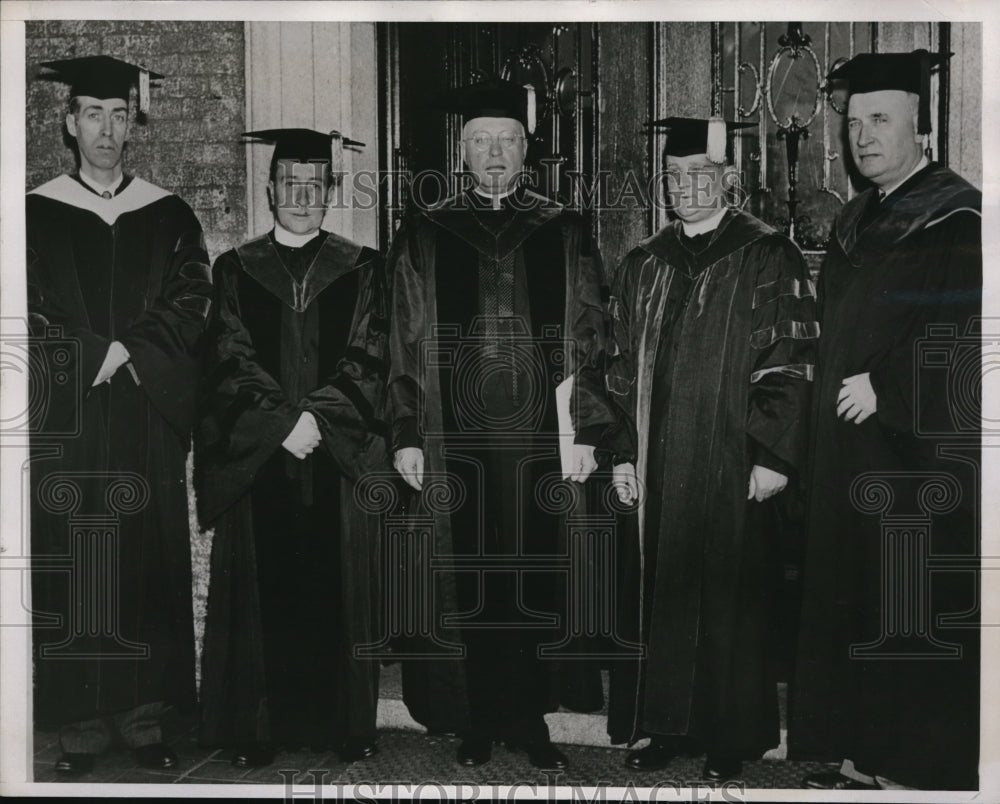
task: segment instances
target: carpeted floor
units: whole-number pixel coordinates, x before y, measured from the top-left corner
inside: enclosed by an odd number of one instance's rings
[[[229,752],[198,747],[195,724],[175,716],[166,723],[168,740],[181,759],[180,767],[170,772],[153,772],[136,767],[130,752],[120,749],[100,758],[93,772],[71,780],[77,783],[191,783],[270,784],[302,786],[349,784],[369,785],[361,793],[391,793],[393,784],[413,786],[423,784],[478,785],[480,790],[489,785],[568,785],[620,787],[676,787],[697,785],[705,757],[677,757],[665,770],[643,774],[624,767],[625,749],[610,746],[605,731],[605,713],[584,714],[561,712],[546,716],[554,742],[559,743],[572,763],[566,772],[544,774],[531,766],[524,755],[497,745],[491,762],[478,768],[460,768],[453,759],[459,739],[445,736],[428,736],[410,717],[402,701],[398,667],[389,667],[381,674],[379,715],[380,751],[374,758],[351,764],[344,763],[332,752],[281,752],[272,766],[260,769],[235,769],[229,763]],[[743,789],[799,788],[802,776],[825,767],[816,763],[789,762],[772,757],[785,756],[781,747],[764,759],[744,764]],[[62,782],[52,769],[59,752],[56,732],[35,730],[35,782]]]
[[[194,728],[187,723],[170,742],[182,760],[179,768],[171,772],[153,772],[136,767],[129,752],[119,750],[102,757],[92,773],[73,778],[73,783],[172,783],[289,784],[311,788],[318,784],[362,784],[388,791],[393,784],[414,786],[418,784],[507,785],[574,785],[618,787],[691,786],[699,781],[704,757],[677,758],[663,771],[642,774],[625,768],[623,764],[625,753],[622,749],[574,745],[562,745],[571,763],[567,772],[546,774],[532,768],[523,754],[497,746],[490,763],[476,768],[462,768],[453,761],[458,738],[426,735],[414,731],[386,730],[380,735],[380,752],[373,758],[347,765],[333,753],[282,752],[270,767],[248,770],[231,767],[227,751],[198,748]],[[761,760],[745,764],[743,783],[745,788],[799,788],[801,777],[824,767],[815,763],[801,763],[776,760]],[[65,781],[54,774],[53,765],[59,753],[55,732],[36,732],[35,782]]]

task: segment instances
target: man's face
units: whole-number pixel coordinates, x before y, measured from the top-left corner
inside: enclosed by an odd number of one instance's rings
[[[921,136],[917,134],[916,118],[917,110],[917,95],[898,90],[883,90],[874,92],[851,95],[848,107],[848,136],[853,159],[861,174],[879,187],[888,187],[902,180],[920,160],[922,149]]]
[[[690,223],[696,222],[709,218],[724,206],[725,180],[727,166],[712,163],[704,153],[686,156],[667,156],[667,187],[673,211],[680,220]]]
[[[276,168],[275,177],[268,185],[268,191],[276,219],[284,229],[297,234],[311,234],[321,227],[329,203],[332,186],[328,174],[329,164],[325,162],[298,162],[290,160],[280,160]]]
[[[462,158],[469,170],[476,178],[478,187],[483,191],[495,194],[504,192],[511,188],[523,165],[527,150],[524,128],[520,122],[511,118],[480,117],[469,120],[463,128],[461,148]]]
[[[98,99],[87,96],[80,96],[76,99],[79,106],[76,112],[72,112],[66,116],[67,130],[77,141],[81,162],[81,167],[89,172],[96,170],[102,171],[113,170],[121,163],[125,144],[128,139],[128,105],[125,99]]]

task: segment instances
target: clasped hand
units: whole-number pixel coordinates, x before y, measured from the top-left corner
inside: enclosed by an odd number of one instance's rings
[[[319,444],[322,438],[315,419],[312,413],[308,411],[303,411],[300,416],[295,426],[282,443],[283,447],[295,457],[301,460],[307,457]]]
[[[856,424],[860,424],[877,411],[877,398],[870,380],[870,373],[866,372],[848,377],[844,379],[838,397],[837,415],[847,421],[852,421]]]
[[[748,500],[752,499],[761,502],[779,493],[786,487],[788,479],[785,475],[760,465],[753,465],[748,485]]]
[[[627,462],[613,466],[612,484],[617,493],[619,501],[625,504],[636,504],[639,500],[639,493],[638,482],[635,467],[631,462]]]
[[[119,368],[130,360],[130,354],[121,342],[113,341],[110,345],[100,368],[91,386],[95,387],[103,383],[110,381]]]

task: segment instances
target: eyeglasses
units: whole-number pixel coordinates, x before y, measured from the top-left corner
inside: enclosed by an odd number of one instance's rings
[[[520,140],[524,139],[524,135],[518,135],[505,131],[495,136],[482,132],[477,133],[471,137],[463,139],[464,142],[471,143],[474,150],[481,152],[489,150],[494,142],[499,142],[502,149],[508,150],[514,147]]]

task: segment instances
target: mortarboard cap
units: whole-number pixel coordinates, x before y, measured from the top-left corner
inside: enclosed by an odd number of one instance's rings
[[[670,117],[648,123],[650,127],[667,129],[668,137],[665,151],[666,155],[679,157],[705,153],[711,161],[718,164],[725,162],[728,138],[740,129],[751,127],[756,124],[732,122],[716,117],[706,119],[678,117]]]
[[[129,99],[131,86],[137,85],[139,92],[139,111],[144,114],[149,110],[149,83],[151,79],[163,79],[163,75],[106,55],[96,55],[44,62],[40,65],[55,72],[45,76],[71,85],[70,97],[87,96],[102,100],[113,98]]]
[[[516,83],[498,78],[492,78],[487,80],[449,90],[439,94],[432,102],[432,108],[447,112],[460,114],[465,121],[479,117],[502,117],[515,119],[522,123],[527,133],[533,133],[536,125],[536,101],[534,88],[530,85],[523,86]]]
[[[338,130],[325,133],[303,128],[277,128],[242,133],[243,137],[275,144],[271,165],[272,171],[279,160],[292,160],[301,162],[320,161],[330,161],[332,172],[338,172],[342,169],[343,157],[342,150],[344,146],[365,147],[363,143],[344,137]]]
[[[885,90],[899,90],[919,95],[918,133],[926,134],[931,132],[930,107],[930,74],[932,68],[945,62],[954,54],[950,53],[931,53],[923,48],[905,53],[860,53],[830,72],[827,77],[827,81],[846,80],[849,94],[859,94]]]

